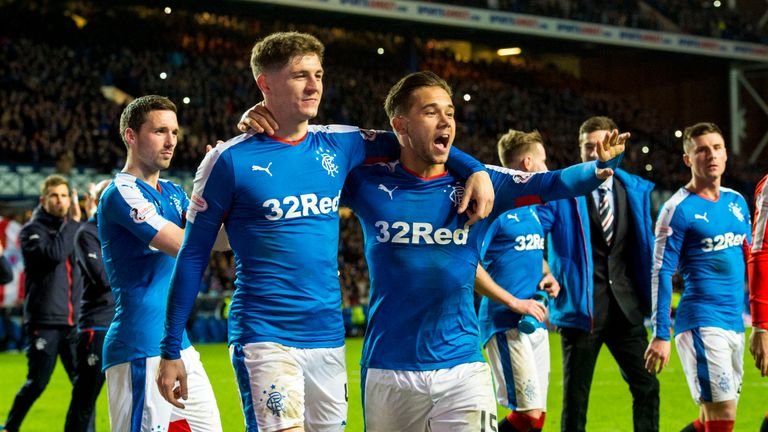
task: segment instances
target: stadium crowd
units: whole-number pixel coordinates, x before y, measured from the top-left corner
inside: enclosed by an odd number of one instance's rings
[[[617,26],[688,34],[707,37],[763,43],[768,39],[765,32],[757,29],[757,21],[741,13],[735,1],[724,1],[716,6],[711,2],[704,2],[700,0],[626,0],[620,1],[598,0],[472,0],[468,1],[452,0],[439,0],[434,3],[440,3],[536,15]]]

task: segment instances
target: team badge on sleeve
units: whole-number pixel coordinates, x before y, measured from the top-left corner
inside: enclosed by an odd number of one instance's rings
[[[151,204],[147,204],[141,208],[131,208],[130,213],[132,220],[136,223],[143,223],[149,218],[155,215],[156,211],[155,206]]]
[[[193,194],[190,199],[190,208],[197,212],[203,212],[207,210],[208,206],[207,202],[201,195]]]
[[[375,130],[367,129],[360,129],[360,134],[364,140],[369,141],[373,141],[376,139],[377,133]]]

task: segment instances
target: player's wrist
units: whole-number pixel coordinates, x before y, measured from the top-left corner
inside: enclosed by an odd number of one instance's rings
[[[177,351],[173,352],[171,351],[161,350],[160,357],[165,360],[176,360],[180,359],[180,353]]]

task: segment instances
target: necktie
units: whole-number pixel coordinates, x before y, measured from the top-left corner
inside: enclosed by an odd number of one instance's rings
[[[608,196],[610,192],[605,188],[602,187],[598,189],[599,203],[599,214],[605,240],[608,246],[610,246],[612,242],[613,232],[613,218],[614,220],[613,211]]]

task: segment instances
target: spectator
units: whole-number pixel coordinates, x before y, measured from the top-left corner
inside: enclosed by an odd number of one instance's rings
[[[5,430],[12,432],[18,431],[26,414],[48,384],[59,354],[70,380],[75,378],[76,324],[79,316],[78,306],[82,295],[82,281],[74,256],[74,236],[80,225],[81,214],[75,189],[70,192],[68,181],[63,177],[54,174],[44,180],[41,187],[40,204],[33,213],[32,220],[23,226],[20,239],[26,274],[25,284],[24,321],[31,345],[27,348],[28,367],[27,380],[17,394],[5,424]]]

